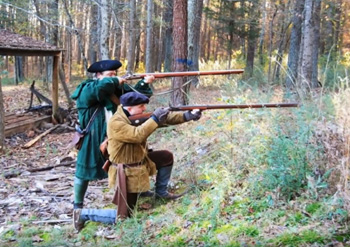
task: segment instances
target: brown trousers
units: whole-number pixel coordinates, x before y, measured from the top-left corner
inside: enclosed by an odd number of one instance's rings
[[[174,161],[173,155],[172,153],[166,150],[160,150],[156,151],[149,151],[148,156],[156,165],[157,170],[162,167],[171,166],[173,165],[173,159]],[[127,202],[128,212],[126,216],[130,216],[136,204],[138,199],[139,193],[131,193],[127,192]],[[117,214],[123,217],[125,215],[120,215],[119,213]]]

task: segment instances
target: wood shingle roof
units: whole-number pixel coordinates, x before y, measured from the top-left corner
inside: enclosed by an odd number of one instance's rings
[[[0,29],[0,55],[12,55],[21,56],[19,55],[28,56],[54,56],[59,54],[63,50],[48,43],[42,41],[36,40],[30,37],[25,36],[8,31],[9,30]]]

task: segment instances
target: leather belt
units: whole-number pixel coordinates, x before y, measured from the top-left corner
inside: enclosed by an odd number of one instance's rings
[[[135,167],[142,165],[142,163],[140,162],[136,162],[138,163],[124,164],[124,168]]]

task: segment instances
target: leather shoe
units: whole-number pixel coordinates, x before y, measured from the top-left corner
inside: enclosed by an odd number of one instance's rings
[[[165,199],[170,200],[174,200],[183,196],[185,193],[178,194],[174,194],[169,192],[167,192],[167,194],[163,196],[157,194],[157,196],[156,194],[157,198]]]
[[[140,197],[154,197],[155,193],[151,191],[145,191],[147,192],[142,192],[140,193]]]
[[[84,227],[85,221],[81,219],[80,220],[81,213],[81,209],[74,209],[73,212],[73,222],[74,228],[78,231],[76,232],[80,232]]]

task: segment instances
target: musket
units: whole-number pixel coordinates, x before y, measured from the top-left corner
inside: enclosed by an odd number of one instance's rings
[[[300,105],[297,103],[265,103],[261,104],[229,104],[207,105],[192,105],[176,106],[172,106],[168,107],[169,111],[187,111],[196,110],[196,109],[201,111],[205,110],[224,109],[236,109],[257,108],[282,108],[297,107]],[[143,114],[138,114],[130,116],[129,119],[130,120],[132,125],[136,126],[140,125],[150,118],[153,113],[141,113]]]
[[[216,75],[236,74],[240,74],[244,72],[244,69],[235,69],[231,70],[227,70],[207,71],[192,71],[176,72],[172,72],[152,73],[144,73],[140,74],[126,75],[122,77],[127,80],[141,79],[145,77],[146,76],[152,75],[156,78],[178,77],[191,76],[195,76]]]

